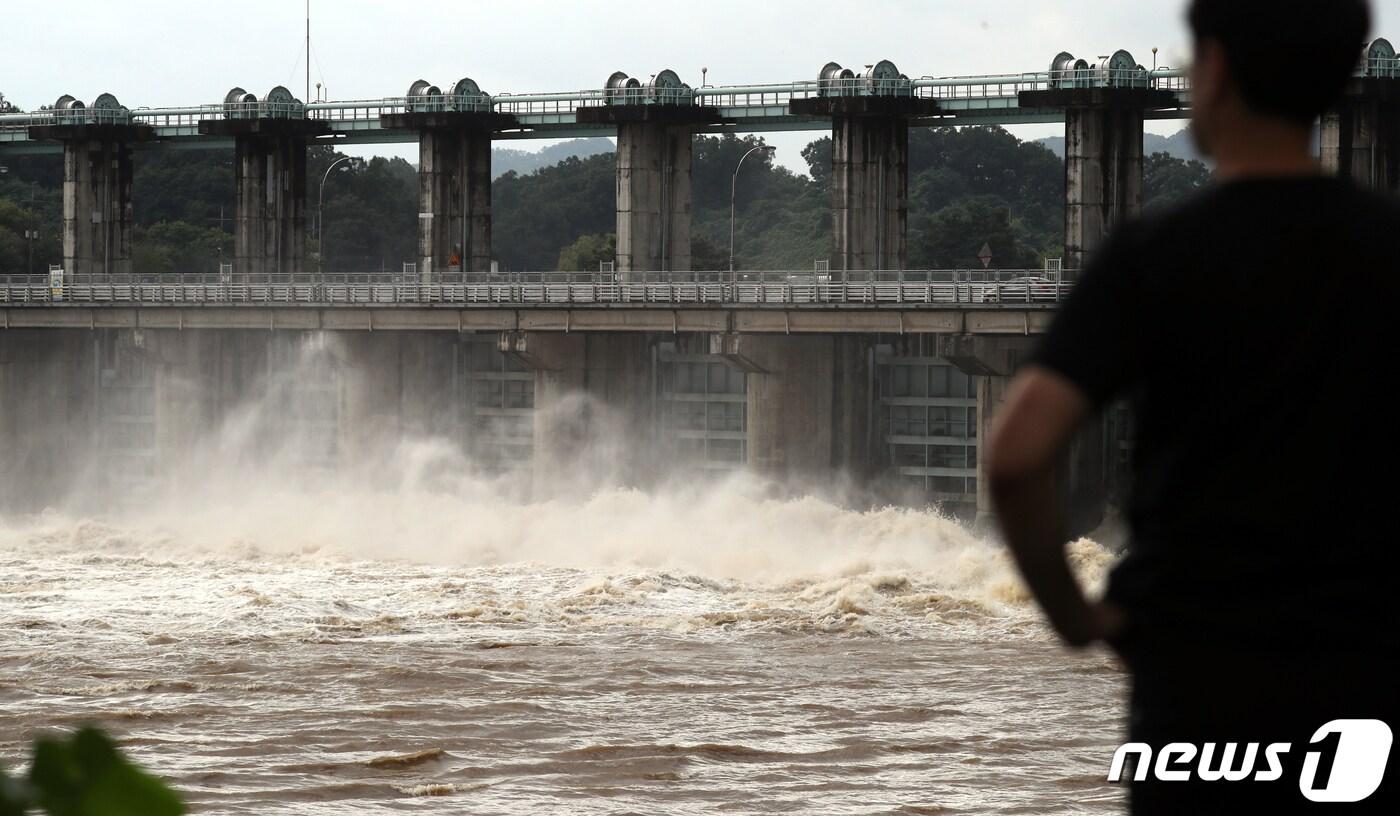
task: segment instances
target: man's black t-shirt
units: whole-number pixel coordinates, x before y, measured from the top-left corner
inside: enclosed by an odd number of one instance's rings
[[[1278,651],[1335,649],[1395,652],[1399,643],[1396,548],[1400,480],[1395,475],[1400,419],[1393,407],[1400,308],[1400,204],[1340,180],[1318,177],[1242,180],[1215,187],[1165,216],[1125,225],[1092,260],[1033,360],[1073,381],[1100,407],[1117,396],[1131,397],[1137,427],[1128,554],[1111,575],[1108,596],[1127,610],[1131,631],[1150,642]]]

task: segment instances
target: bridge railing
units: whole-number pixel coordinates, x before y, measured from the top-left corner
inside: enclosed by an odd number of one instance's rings
[[[784,106],[791,101],[825,95],[850,95],[866,93],[885,96],[912,95],[922,99],[945,100],[1013,99],[1020,91],[1067,87],[1149,87],[1179,91],[1189,90],[1185,72],[1171,69],[1149,71],[1091,68],[1083,71],[1041,72],[980,76],[937,77],[925,76],[908,80],[873,80],[862,78],[839,80],[852,86],[836,88],[817,80],[758,85],[708,86],[693,89],[682,103],[731,108]],[[298,103],[286,114],[337,122],[363,122],[377,126],[380,115],[407,112],[436,104],[444,110],[462,101],[445,95],[432,98],[387,97],[374,99]],[[569,115],[581,108],[607,104],[607,89],[585,89],[563,92],[483,95],[472,107],[519,115]],[[200,121],[247,117],[228,102],[179,107],[146,107],[130,110],[131,119],[157,127],[178,128],[196,127]],[[58,121],[54,110],[0,115],[0,130],[17,130]],[[871,82],[894,82],[892,86],[871,86]],[[1387,73],[1393,70],[1390,61],[1383,68]]]
[[[540,284],[667,283],[772,283],[817,282],[855,283],[1004,282],[1054,282],[1055,273],[1036,269],[936,269],[823,271],[801,270],[587,271],[531,271],[412,273],[378,271],[364,272],[243,273],[237,272],[90,274],[63,273],[63,284],[123,285],[296,284],[365,284],[536,283]],[[0,274],[0,285],[46,285],[53,280],[49,273],[34,274]]]
[[[263,274],[73,275],[58,281],[44,275],[0,276],[0,305],[38,307],[73,305],[128,306],[186,305],[391,306],[529,306],[562,305],[594,306],[655,304],[771,306],[797,304],[842,304],[1006,307],[1031,305],[1052,306],[1068,296],[1071,284],[1032,273],[1040,270],[894,270],[839,273],[789,272],[550,272],[459,275],[425,279],[375,273],[355,275]]]

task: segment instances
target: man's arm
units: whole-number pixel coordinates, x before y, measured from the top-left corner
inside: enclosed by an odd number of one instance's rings
[[[1121,614],[1113,607],[1089,602],[1070,569],[1065,554],[1065,526],[1053,476],[1056,465],[1076,430],[1092,411],[1089,399],[1076,385],[1050,369],[1031,365],[1015,377],[993,425],[988,453],[986,477],[1001,527],[1019,569],[1056,631],[1068,644],[1078,647],[1115,635],[1121,628]]]

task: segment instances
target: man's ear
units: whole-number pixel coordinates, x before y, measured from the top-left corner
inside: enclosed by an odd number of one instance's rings
[[[1228,92],[1231,81],[1227,58],[1223,46],[1215,39],[1208,38],[1197,41],[1195,48],[1195,54],[1191,72],[1193,105],[1199,105],[1207,109],[1217,109]]]

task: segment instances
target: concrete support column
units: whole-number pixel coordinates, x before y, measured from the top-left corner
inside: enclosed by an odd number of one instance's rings
[[[907,262],[908,157],[908,131],[910,118],[936,115],[939,110],[937,101],[910,96],[862,95],[815,96],[791,101],[788,108],[793,115],[830,117],[832,121],[832,157],[831,180],[833,240],[832,270],[903,270]]]
[[[163,330],[140,330],[139,346],[145,351],[147,364],[152,366],[155,434],[154,445],[160,482],[167,484],[172,476],[205,472],[201,467],[219,467],[222,453],[219,438],[238,398],[247,395],[242,391],[224,393],[219,386],[226,359],[241,332],[223,330],[189,331]],[[270,343],[271,333],[264,332],[254,340]],[[258,357],[265,361],[266,354],[261,352]]]
[[[620,122],[618,129],[616,192],[617,224],[617,267],[619,271],[689,271],[691,265],[692,130],[689,126],[649,122]]]
[[[720,121],[717,108],[683,104],[612,104],[579,108],[577,116],[580,124],[615,125],[618,133],[616,203],[617,218],[616,263],[619,272],[690,271],[691,258],[692,136],[696,126]]]
[[[65,271],[76,274],[128,274],[132,272],[132,231],[133,225],[131,148],[127,143],[104,138],[77,138],[64,141],[63,251]]]
[[[1325,169],[1334,174],[1351,179],[1364,187],[1391,192],[1400,191],[1400,80],[1367,78],[1354,80],[1339,105],[1322,117],[1320,131],[1320,158]]]
[[[873,445],[871,350],[873,339],[858,335],[738,335],[736,353],[749,371],[747,382],[748,462],[753,471],[781,480],[831,479],[836,474],[859,482],[869,475]]]
[[[1082,269],[1089,257],[1115,225],[1138,214],[1141,208],[1143,177],[1143,111],[1139,108],[1110,106],[1071,107],[1066,110],[1065,172],[1066,190],[1064,266],[1068,269]]]
[[[405,434],[418,438],[444,438],[455,432],[460,406],[456,405],[452,374],[456,359],[455,348],[460,341],[459,335],[451,332],[405,332],[400,344],[399,363],[402,392],[401,422]]]
[[[328,123],[318,120],[290,118],[229,119],[200,121],[200,134],[232,138],[235,145],[235,228],[234,255],[235,271],[244,274],[297,274],[305,271],[307,167],[306,149],[309,139],[329,133]]]
[[[93,332],[44,329],[11,329],[0,332],[0,511],[29,512],[60,506],[70,497],[77,477],[92,459],[95,427],[94,414],[98,381],[97,350]]]
[[[352,462],[382,461],[391,456],[402,430],[404,372],[400,357],[404,338],[400,332],[338,332],[331,335],[332,353],[345,373],[341,387],[341,448]],[[443,377],[446,382],[449,375],[444,371]]]
[[[1066,193],[1064,266],[1066,270],[1082,269],[1089,257],[1115,225],[1140,213],[1143,181],[1143,124],[1147,110],[1174,108],[1177,104],[1173,92],[1145,87],[1093,87],[1024,91],[1017,94],[1020,107],[1028,109],[1061,109],[1065,111],[1065,181]]]
[[[235,271],[247,274],[295,274],[304,272],[306,232],[306,143],[303,137],[285,134],[248,134],[235,138],[235,178],[234,253]]]
[[[419,135],[420,152],[419,175],[419,274],[447,275],[455,264],[462,273],[489,273],[492,259],[491,240],[491,146],[494,133],[519,126],[513,115],[482,111],[413,111],[380,116],[381,125],[388,130],[415,130]]]
[[[940,335],[938,342],[939,355],[964,372],[978,377],[977,516],[979,524],[990,524],[994,516],[986,474],[987,450],[991,428],[1012,376],[1032,351],[1036,341],[1030,337],[974,335]],[[1105,464],[1106,432],[1104,417],[1100,416],[1090,421],[1077,435],[1056,472],[1070,535],[1082,535],[1096,528],[1102,521],[1108,497],[1108,482]]]
[[[908,120],[900,117],[837,116],[833,118],[831,185],[834,247],[831,268],[841,270],[903,270],[907,261],[908,162]]]
[[[528,364],[535,372],[534,407],[534,482],[536,490],[552,493],[580,486],[579,478],[587,478],[589,488],[602,483],[639,485],[652,483],[659,469],[655,448],[656,419],[653,392],[653,362],[650,337],[642,333],[527,333],[503,333],[500,348]]]
[[[991,499],[988,479],[986,479],[988,445],[994,420],[1000,406],[1003,402],[1010,377],[998,375],[982,375],[977,378],[977,426],[976,473],[976,526],[982,530],[994,521],[995,513]]]
[[[455,128],[430,128],[420,131],[419,198],[419,273],[489,272],[491,260],[491,133]]]

